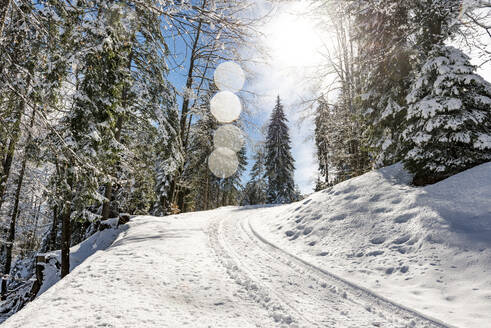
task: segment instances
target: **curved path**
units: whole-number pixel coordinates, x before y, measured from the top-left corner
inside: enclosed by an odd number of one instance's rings
[[[229,328],[264,327],[391,327],[444,327],[446,326],[402,307],[313,266],[277,248],[259,235],[249,223],[250,217],[261,217],[266,209],[256,208],[223,208],[216,210],[160,218],[145,216],[134,218],[111,246],[95,253],[63,279],[1,325],[1,327],[75,327],[225,327]]]
[[[250,223],[251,210],[235,210],[233,215],[219,216],[212,221],[209,232],[213,247],[228,267],[228,272],[232,272],[232,277],[240,282],[248,281],[245,286],[256,286],[250,293],[258,299],[271,299],[274,304],[273,308],[264,302],[260,302],[276,320],[307,327],[447,327],[445,324],[424,316],[410,309],[403,307],[308,263],[280,249],[260,236]],[[256,215],[261,215],[261,209],[253,210]]]

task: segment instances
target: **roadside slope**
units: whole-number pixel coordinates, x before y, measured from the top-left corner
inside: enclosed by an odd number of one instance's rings
[[[491,236],[491,163],[486,163],[431,186],[416,188],[408,186],[411,177],[397,164],[347,181],[329,189],[314,194],[301,202],[271,210],[260,217],[251,218],[252,226],[264,237],[278,246],[314,264],[408,307],[460,327],[484,327],[491,322]]]

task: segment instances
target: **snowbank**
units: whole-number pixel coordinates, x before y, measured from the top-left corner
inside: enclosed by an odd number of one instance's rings
[[[486,163],[433,185],[421,188],[415,188],[408,185],[411,178],[399,164],[366,174],[312,195],[303,201],[286,206],[267,209],[265,214],[251,220],[254,227],[267,239],[310,262],[399,303],[446,322],[463,327],[483,327],[491,323],[491,163]]]
[[[88,258],[98,251],[104,250],[112,244],[119,234],[119,233],[127,228],[126,226],[122,226],[118,227],[118,218],[103,221],[100,224],[106,228],[91,235],[91,236],[80,243],[70,248],[70,272]],[[38,297],[60,280],[61,250],[60,250],[38,255],[44,255],[46,260],[43,272],[43,282],[37,295]]]

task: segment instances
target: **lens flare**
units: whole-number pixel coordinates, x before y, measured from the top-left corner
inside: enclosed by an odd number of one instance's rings
[[[217,67],[214,74],[214,80],[217,87],[222,91],[229,91],[235,93],[241,90],[244,84],[245,80],[245,76],[243,71],[239,65],[233,62],[224,62]]]
[[[242,110],[242,106],[239,98],[233,93],[229,91],[221,91],[214,96],[210,101],[211,112],[216,119],[221,123],[230,123],[238,119],[240,115]]]
[[[216,177],[221,178],[227,178],[233,175],[237,170],[239,164],[237,156],[235,152],[231,149],[222,147],[218,147],[211,153],[208,159],[208,166],[210,170]]]
[[[217,147],[229,148],[235,152],[239,152],[243,146],[245,141],[244,136],[241,130],[237,127],[231,124],[227,124],[220,127],[215,131],[214,138],[214,146]]]

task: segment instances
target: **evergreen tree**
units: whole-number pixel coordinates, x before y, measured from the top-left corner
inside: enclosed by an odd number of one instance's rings
[[[184,161],[181,140],[179,136],[178,114],[177,105],[175,101],[175,97],[169,97],[173,92],[167,91],[167,106],[157,111],[158,133],[157,141],[155,145],[156,150],[155,177],[155,187],[158,201],[152,212],[156,215],[165,215],[171,213],[173,195],[172,193],[176,190],[175,185],[176,181],[175,176],[182,166]]]
[[[195,210],[206,210],[217,206],[212,204],[212,200],[216,198],[220,184],[219,179],[213,175],[206,164],[208,157],[214,149],[213,140],[214,131],[218,128],[218,123],[209,110],[208,105],[211,93],[203,97],[203,105],[201,106],[198,114],[200,118],[191,128],[190,133],[190,137],[188,153],[188,161],[184,175],[185,178],[192,191],[189,196],[189,200],[192,204],[191,208]]]
[[[407,3],[413,13],[408,20],[410,26],[417,27],[413,36],[415,40],[415,47],[418,51],[418,56],[424,59],[432,49],[435,44],[442,44],[456,33],[462,27],[457,23],[463,5],[462,0],[416,0]]]
[[[265,178],[265,161],[264,148],[263,146],[259,146],[253,157],[254,161],[255,161],[250,174],[250,181],[246,185],[244,192],[244,197],[242,201],[242,205],[252,205],[265,204],[267,201],[267,182]]]
[[[315,192],[326,188],[329,183],[329,172],[330,166],[329,161],[330,145],[328,136],[329,130],[329,124],[330,116],[328,104],[324,99],[320,99],[315,115],[315,143],[317,151],[317,155],[319,176],[315,188]]]
[[[237,154],[239,164],[237,169],[235,173],[231,176],[227,178],[221,179],[221,186],[220,191],[221,195],[220,200],[220,206],[239,205],[240,201],[243,197],[243,187],[241,181],[241,177],[247,165],[246,149],[245,145]]]
[[[0,211],[2,207],[7,187],[7,182],[12,170],[13,160],[22,131],[22,121],[29,106],[33,104],[34,88],[38,83],[34,77],[40,63],[38,56],[41,49],[41,38],[32,23],[35,19],[34,5],[23,1],[16,10],[12,11],[10,22],[4,29],[5,38],[0,34],[0,74],[0,98],[1,104],[0,113],[2,118],[0,126]]]
[[[428,56],[412,86],[407,99],[409,104],[407,116],[408,125],[403,134],[403,140],[405,148],[405,154],[404,162],[406,167],[415,174],[414,183],[418,185],[422,185],[435,182],[484,162],[491,160],[491,84],[475,73],[475,68],[470,63],[468,57],[459,50],[453,47],[444,45],[435,45]]]
[[[349,13],[353,16],[354,24],[353,38],[359,46],[355,66],[357,81],[357,91],[356,104],[357,110],[364,118],[364,146],[370,150],[375,167],[389,165],[399,160],[401,155],[401,147],[398,139],[404,125],[405,111],[405,99],[410,81],[410,74],[411,69],[410,56],[411,51],[408,36],[412,27],[408,22],[411,2],[396,0],[377,0],[375,1],[352,1],[349,8]]]
[[[272,113],[268,128],[265,147],[266,152],[265,161],[266,172],[265,176],[268,182],[267,193],[268,202],[276,204],[289,203],[297,200],[293,176],[294,172],[294,160],[291,153],[290,139],[287,124],[287,119],[283,110],[283,106],[280,101],[280,97],[278,95],[275,107]]]
[[[237,171],[231,176],[224,179],[218,178],[212,174],[208,167],[207,162],[208,157],[214,149],[213,137],[215,132],[219,125],[209,110],[209,101],[211,92],[201,98],[202,105],[194,112],[201,118],[190,128],[190,137],[187,154],[188,158],[182,177],[186,184],[186,188],[191,191],[186,198],[184,209],[185,211],[190,210],[200,211],[227,205],[239,205],[242,195],[242,188],[241,177],[247,164],[244,146],[237,154],[239,165]]]
[[[334,51],[336,56],[328,54],[327,59],[332,70],[336,76],[336,97],[332,104],[329,104],[329,114],[324,123],[328,130],[321,133],[329,142],[329,160],[332,174],[329,180],[335,183],[363,174],[371,168],[371,162],[364,132],[367,128],[368,121],[363,118],[364,110],[359,98],[365,76],[363,67],[368,64],[364,61],[369,57],[360,55],[366,47],[356,33],[358,27],[352,13],[364,13],[366,2],[354,0],[352,1],[327,1],[325,7],[325,15],[330,18],[326,22],[335,33]],[[359,23],[361,29],[363,24]],[[332,91],[328,90],[324,93]]]

